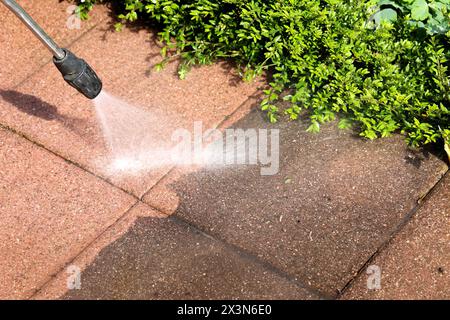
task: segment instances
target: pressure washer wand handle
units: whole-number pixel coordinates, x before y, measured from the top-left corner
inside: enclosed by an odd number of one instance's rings
[[[0,0],[3,4],[13,12],[40,40],[52,53],[56,59],[63,59],[65,56],[65,51],[60,48],[45,32],[32,18],[16,1],[12,0]]]
[[[53,61],[55,65],[61,73],[65,81],[89,99],[94,99],[102,92],[102,82],[95,72],[84,60],[77,57],[71,52],[69,50],[60,48],[26,12],[15,0],[0,0],[3,4],[11,10],[42,42],[52,53],[54,57]]]

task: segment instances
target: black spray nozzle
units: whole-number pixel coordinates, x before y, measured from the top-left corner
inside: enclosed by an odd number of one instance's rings
[[[89,99],[94,99],[99,95],[102,89],[102,82],[93,69],[83,60],[77,57],[67,49],[63,49],[66,55],[62,59],[54,58],[54,63],[63,76],[65,81]]]

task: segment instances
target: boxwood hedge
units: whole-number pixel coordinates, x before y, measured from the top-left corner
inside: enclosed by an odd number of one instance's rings
[[[449,143],[450,133],[450,34],[448,30],[450,14],[450,0],[278,0],[117,0],[121,7],[118,17],[121,21],[115,26],[120,30],[122,23],[140,20],[150,22],[159,29],[159,36],[166,46],[161,50],[162,60],[159,68],[175,57],[182,57],[179,74],[182,79],[193,65],[211,63],[218,59],[233,59],[243,78],[248,80],[262,73],[267,74],[268,88],[261,106],[273,123],[283,116],[295,120],[303,113],[308,114],[311,122],[309,131],[318,132],[322,123],[339,118],[339,127],[357,129],[361,136],[371,139],[388,136],[395,132],[403,133],[411,145],[416,147],[431,143]],[[84,18],[96,0],[78,3]],[[279,99],[287,101],[288,107],[280,108]]]

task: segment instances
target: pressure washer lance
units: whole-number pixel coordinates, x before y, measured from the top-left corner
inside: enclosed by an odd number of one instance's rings
[[[15,0],[0,0],[4,5],[8,8],[31,30],[52,53],[54,57],[53,60],[55,65],[61,73],[65,81],[89,99],[93,99],[99,95],[102,89],[102,82],[92,68],[83,60],[77,57],[67,49],[60,48],[29,15]]]

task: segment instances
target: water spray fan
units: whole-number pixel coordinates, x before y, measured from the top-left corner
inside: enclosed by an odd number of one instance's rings
[[[83,60],[77,57],[71,52],[68,49],[60,48],[31,17],[15,0],[0,0],[3,4],[15,14],[33,33],[50,51],[53,55],[53,61],[58,70],[60,71],[65,81],[89,99],[94,99],[99,95],[102,89],[102,82],[93,69]]]

